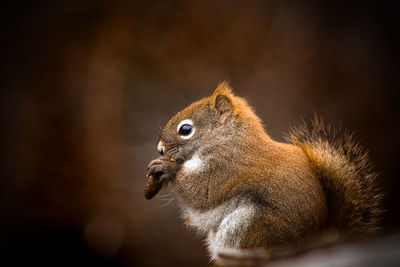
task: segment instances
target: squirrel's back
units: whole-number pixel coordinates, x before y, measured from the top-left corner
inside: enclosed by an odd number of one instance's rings
[[[374,233],[378,228],[379,219],[382,212],[381,207],[382,194],[380,193],[376,184],[376,176],[371,167],[367,154],[360,146],[352,140],[352,135],[348,133],[341,134],[337,131],[329,126],[325,126],[322,119],[315,117],[311,124],[311,128],[305,124],[298,128],[293,128],[288,136],[288,141],[301,148],[304,152],[310,161],[312,169],[320,180],[326,192],[328,204],[328,226],[345,233]]]

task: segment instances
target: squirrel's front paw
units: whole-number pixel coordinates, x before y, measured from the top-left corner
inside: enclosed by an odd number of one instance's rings
[[[157,177],[161,183],[165,181],[167,181],[171,179],[175,176],[177,169],[177,163],[168,159],[164,157],[160,157],[160,158],[154,160],[149,163],[148,168],[148,175]]]

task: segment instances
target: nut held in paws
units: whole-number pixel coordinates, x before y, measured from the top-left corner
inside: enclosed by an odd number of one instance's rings
[[[162,183],[157,178],[152,175],[148,175],[148,180],[144,191],[145,197],[145,198],[149,200],[153,198],[161,189],[162,187]]]

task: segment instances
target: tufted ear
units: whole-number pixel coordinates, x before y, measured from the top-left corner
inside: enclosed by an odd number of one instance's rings
[[[219,120],[220,122],[224,122],[233,112],[234,108],[233,101],[233,95],[231,90],[229,86],[226,82],[222,82],[216,89],[213,94],[212,98],[213,102],[213,106],[216,110],[218,113],[220,118]]]

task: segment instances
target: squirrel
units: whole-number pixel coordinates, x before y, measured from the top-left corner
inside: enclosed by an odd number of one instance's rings
[[[272,140],[265,130],[259,118],[243,98],[235,96],[227,83],[223,82],[217,88],[212,95],[190,105],[172,117],[164,127],[157,145],[157,149],[161,157],[150,162],[148,169],[148,180],[145,190],[145,197],[151,200],[166,184],[171,183],[187,225],[205,235],[209,252],[212,260],[218,259],[218,253],[225,249],[239,250],[264,248],[274,250],[298,244],[306,239],[329,229],[334,229],[339,233],[351,234],[372,233],[377,232],[381,209],[382,195],[376,185],[376,175],[371,168],[366,152],[357,144],[352,141],[351,135],[347,134],[342,137],[316,117],[310,130],[307,125],[297,128],[293,128],[287,136],[287,144]]]

